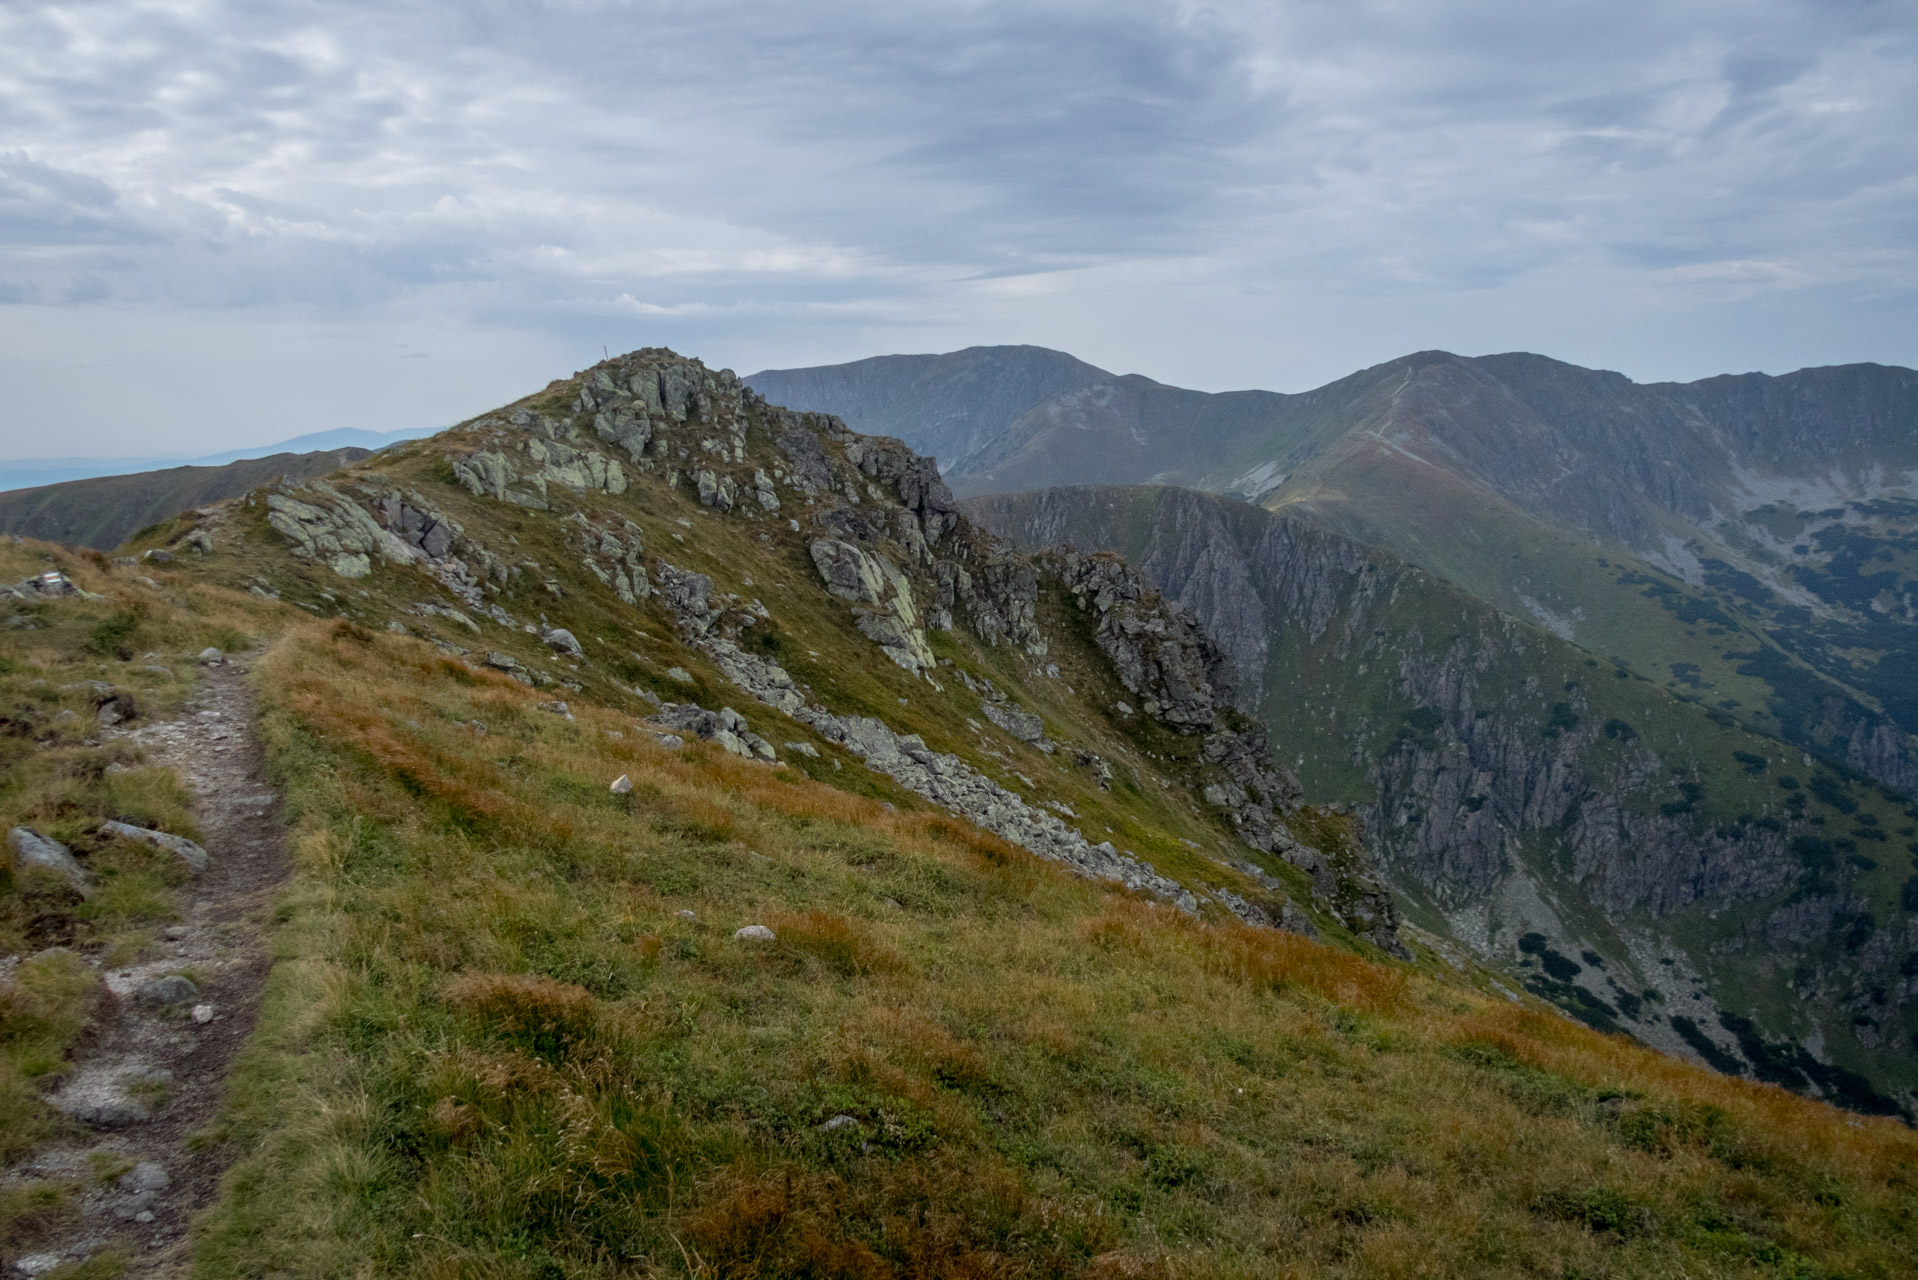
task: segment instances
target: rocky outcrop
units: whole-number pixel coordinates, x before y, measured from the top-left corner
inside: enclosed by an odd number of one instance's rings
[[[324,563],[342,578],[364,578],[371,572],[374,554],[396,564],[414,560],[417,549],[383,528],[364,508],[334,487],[315,481],[288,491],[267,492],[268,523],[290,543],[294,555]]]
[[[920,625],[910,580],[882,554],[867,551],[851,543],[835,539],[817,539],[810,544],[810,556],[831,594],[854,605],[855,622],[862,634],[874,641],[889,660],[917,675],[929,671],[936,662]]]
[[[1066,864],[1079,872],[1152,894],[1194,911],[1198,902],[1188,890],[1107,842],[1093,843],[1052,814],[1034,806],[952,754],[931,751],[917,735],[897,733],[877,718],[836,715],[809,700],[788,672],[767,657],[746,652],[722,630],[726,609],[716,604],[711,579],[661,562],[659,569],[664,600],[680,618],[683,634],[705,651],[736,686],[847,749],[874,770],[1042,858]]]

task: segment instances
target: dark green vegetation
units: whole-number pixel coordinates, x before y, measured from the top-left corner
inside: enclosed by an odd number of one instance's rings
[[[298,480],[323,475],[370,455],[366,449],[345,448],[307,453],[284,453],[217,466],[184,466],[125,475],[85,479],[0,493],[0,532],[107,551],[144,528],[193,508],[235,497],[255,487],[288,476]]]
[[[1503,615],[1427,573],[1298,520],[1180,489],[1068,489],[968,502],[970,512],[1023,545],[1058,543],[1119,551],[1194,612],[1235,658],[1246,705],[1264,718],[1281,760],[1296,767],[1309,795],[1357,803],[1380,856],[1421,923],[1516,964],[1525,984],[1587,1022],[1795,1088],[1814,1088],[1863,1110],[1907,1109],[1918,1074],[1918,1009],[1909,980],[1918,963],[1912,883],[1918,824],[1909,801],[1870,780],[1743,729],[1694,686],[1695,669],[1656,682]],[[1822,1045],[1822,1076],[1802,1064],[1800,1043]]]

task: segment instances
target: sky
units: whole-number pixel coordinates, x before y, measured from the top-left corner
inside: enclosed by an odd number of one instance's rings
[[[1021,341],[1063,349],[1103,367],[1203,389],[1303,390],[1412,350],[1531,351],[1652,381],[1857,361],[1918,365],[1918,7],[1909,0],[1608,0],[1604,3],[1330,0],[1284,3],[518,0],[4,2],[0,13],[0,458],[202,453],[346,426],[380,430],[451,424],[631,347],[664,345],[738,372]]]

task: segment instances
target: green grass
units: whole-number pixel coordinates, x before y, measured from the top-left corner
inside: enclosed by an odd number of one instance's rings
[[[508,682],[462,683],[417,643],[379,638],[364,645],[309,627],[264,664],[272,751],[296,817],[297,869],[262,1031],[245,1058],[225,1136],[244,1152],[201,1239],[201,1274],[614,1275],[1650,1275],[1893,1274],[1906,1266],[1914,1143],[1903,1129],[1719,1078],[1534,1012],[1294,938],[1194,922],[1061,874],[945,818],[893,809],[704,748],[668,753],[606,734],[621,718],[584,703],[566,725]],[[645,802],[629,816],[587,781],[630,774]],[[780,940],[755,948],[730,937],[745,922],[771,923]],[[493,730],[483,739],[453,724],[477,711]],[[493,765],[509,742],[517,767]]]

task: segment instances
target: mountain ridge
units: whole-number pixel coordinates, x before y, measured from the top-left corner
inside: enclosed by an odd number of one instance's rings
[[[1867,363],[1649,385],[1524,352],[1471,358],[1430,350],[1382,363],[1305,393],[1193,393],[1132,374],[1076,389],[1031,405],[981,448],[946,469],[960,495],[1079,483],[1174,483],[1296,512],[1439,573],[1487,602],[1703,695],[1745,723],[1909,791],[1918,787],[1918,710],[1906,666],[1918,615],[1918,372]]]

